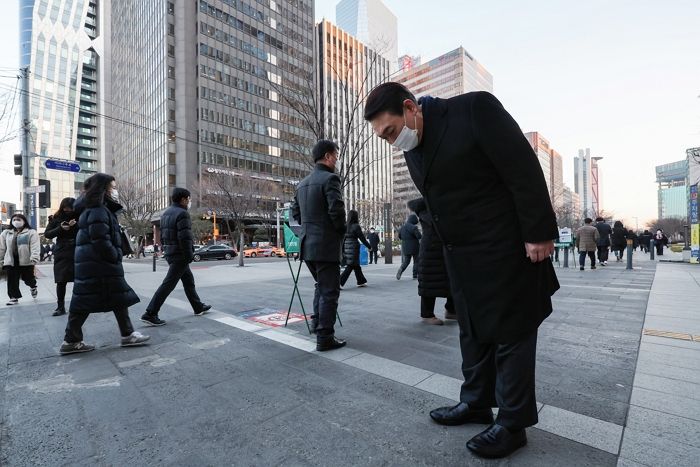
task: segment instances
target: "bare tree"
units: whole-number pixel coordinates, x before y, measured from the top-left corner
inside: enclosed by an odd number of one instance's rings
[[[139,236],[145,236],[152,231],[153,226],[152,219],[159,210],[155,207],[156,205],[150,197],[148,192],[143,188],[139,188],[140,185],[131,180],[120,181],[119,190],[119,201],[123,208],[120,214],[122,221],[132,235]]]
[[[645,226],[654,232],[658,229],[662,229],[669,239],[678,240],[685,236],[685,231],[686,219],[682,217],[668,217],[670,218],[657,219],[649,221]]]
[[[202,208],[215,212],[227,226],[233,237],[229,222],[233,222],[235,230],[238,234],[239,266],[244,266],[245,220],[270,218],[270,210],[274,211],[276,202],[280,201],[282,190],[281,184],[267,177],[262,177],[251,174],[222,169],[212,169],[200,180],[199,197]]]
[[[197,218],[192,218],[192,231],[195,241],[200,242],[210,233],[212,232],[212,223],[205,219]]]

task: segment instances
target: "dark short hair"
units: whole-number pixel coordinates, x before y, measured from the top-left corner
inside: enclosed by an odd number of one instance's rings
[[[584,221],[584,223],[589,224],[593,222],[594,221],[590,218],[585,218]]]
[[[364,119],[368,121],[372,120],[379,114],[385,112],[395,115],[403,115],[403,102],[408,99],[416,103],[416,98],[407,87],[402,84],[394,82],[386,82],[374,88],[367,97],[364,110]]]
[[[600,217],[597,217],[596,220],[596,222],[604,222],[604,218]]]
[[[172,202],[176,203],[180,203],[181,200],[187,198],[191,196],[191,192],[184,188],[175,187],[173,190],[171,197]]]
[[[331,153],[339,151],[339,146],[335,142],[328,140],[322,139],[317,142],[314,146],[312,150],[312,154],[314,162],[318,162],[320,160],[324,158],[327,153]]]

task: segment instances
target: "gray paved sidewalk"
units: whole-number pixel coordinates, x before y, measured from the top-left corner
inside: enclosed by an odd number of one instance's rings
[[[86,325],[86,338],[101,345],[99,351],[68,359],[54,355],[61,340],[63,321],[50,317],[51,303],[0,310],[0,377],[7,382],[0,399],[0,464],[29,465],[43,459],[48,466],[77,459],[102,466],[116,463],[274,465],[456,465],[488,463],[470,456],[463,443],[482,427],[443,428],[430,423],[426,413],[435,406],[452,403],[460,377],[456,325],[429,327],[419,322],[414,280],[394,280],[395,266],[367,266],[370,288],[349,288],[341,294],[341,315],[344,325],[337,334],[348,338],[351,353],[328,359],[306,351],[307,334],[299,323],[285,330],[245,332],[252,323],[237,319],[241,311],[264,307],[286,309],[291,288],[286,263],[272,262],[239,269],[228,263],[197,263],[195,273],[201,295],[223,313],[196,319],[187,309],[182,290],[176,290],[160,316],[170,321],[164,328],[149,328],[154,344],[142,349],[120,349],[112,316],[92,316]],[[616,461],[622,427],[636,408],[629,406],[645,309],[655,265],[639,257],[634,271],[625,271],[622,263],[595,271],[557,270],[563,285],[555,300],[555,312],[541,329],[538,362],[538,400],[543,403],[540,426],[529,430],[530,446],[502,463],[518,465],[613,465]],[[146,301],[164,275],[164,268],[152,274],[149,264],[128,264],[128,279]],[[309,305],[313,283],[304,272],[300,290]],[[49,275],[41,281],[41,299],[52,293]],[[318,440],[327,438],[334,449],[327,453]],[[131,310],[136,320],[146,304],[142,302]],[[65,426],[81,427],[78,433],[65,432]],[[420,380],[410,380],[414,374],[432,375]],[[598,435],[592,427],[610,430]]]

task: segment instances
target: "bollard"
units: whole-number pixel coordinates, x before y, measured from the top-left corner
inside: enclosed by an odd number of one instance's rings
[[[632,264],[633,262],[633,240],[631,239],[627,239],[627,265],[626,269],[628,270],[632,270],[633,268]]]
[[[653,238],[651,239],[650,240],[649,246],[650,256],[650,260],[654,260],[655,250],[654,243],[655,243]]]
[[[153,262],[152,269],[153,267],[153,272],[156,272],[156,258],[157,256],[155,252],[153,254]]]
[[[569,266],[569,246],[568,246],[564,248],[564,263],[563,267],[566,268],[570,267]]]

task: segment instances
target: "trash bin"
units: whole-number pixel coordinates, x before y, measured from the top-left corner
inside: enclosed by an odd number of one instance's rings
[[[360,251],[359,256],[360,266],[364,266],[368,265],[369,259],[369,254],[368,250],[364,245],[360,244]]]

